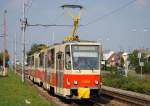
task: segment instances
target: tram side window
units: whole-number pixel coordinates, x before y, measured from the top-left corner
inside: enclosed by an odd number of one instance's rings
[[[45,70],[48,66],[48,57],[49,56],[45,55]]]
[[[38,68],[38,58],[35,58],[35,68]]]
[[[41,53],[39,56],[40,62],[40,67],[44,66],[43,65],[44,55],[44,53]]]
[[[34,64],[34,56],[32,56],[31,59],[31,63],[30,63],[32,67]]]
[[[56,69],[63,70],[64,68],[64,54],[61,52],[60,51],[57,55],[57,65]]]
[[[67,70],[70,70],[71,68],[71,61],[70,50],[70,46],[68,44],[65,49],[65,55],[66,53],[65,58],[65,66]]]
[[[49,50],[47,55],[48,57],[48,67],[53,68],[54,68],[55,58],[55,49],[50,49],[52,50]]]

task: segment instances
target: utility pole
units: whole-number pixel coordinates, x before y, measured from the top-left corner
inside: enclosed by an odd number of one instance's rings
[[[24,0],[23,1],[23,7],[22,5],[23,9],[22,7],[23,11],[22,16],[23,20],[21,21],[22,27],[22,82],[24,82],[24,77],[25,63],[25,33],[27,22],[26,23],[25,10],[25,5],[26,5]]]
[[[4,10],[4,17],[3,15],[4,19],[4,25],[3,23],[4,27],[3,32],[4,30],[3,35],[4,39],[3,44],[3,70],[4,68],[3,72],[5,73],[6,71],[6,67],[5,66],[6,62],[5,55],[5,51],[7,46],[6,43],[7,45],[6,35],[7,37],[6,32],[6,16],[7,10]]]

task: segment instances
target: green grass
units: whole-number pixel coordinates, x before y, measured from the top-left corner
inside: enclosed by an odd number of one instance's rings
[[[23,83],[22,84],[21,79],[17,74],[16,76],[13,72],[9,72],[7,77],[1,77],[0,75],[0,106],[54,106],[54,104],[50,103],[52,102],[46,100],[38,94],[38,92],[34,89],[36,88],[34,88],[26,83],[27,82]],[[25,100],[27,100],[31,102],[31,104],[30,105],[25,103]]]
[[[102,76],[103,78],[104,85],[113,87],[122,89],[132,91],[141,93],[145,94],[150,95],[150,76],[148,75],[146,76],[142,79],[139,77],[131,75],[130,74],[127,78],[123,76],[115,74],[107,74],[106,76],[106,74]]]

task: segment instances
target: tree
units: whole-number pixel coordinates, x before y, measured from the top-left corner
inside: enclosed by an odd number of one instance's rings
[[[39,52],[44,49],[48,48],[48,46],[44,44],[35,44],[31,46],[31,50],[27,52],[27,56],[33,55],[34,53]]]
[[[138,50],[134,50],[129,56],[130,64],[131,67],[134,67],[136,72],[139,73],[140,73],[140,69],[141,71],[139,64],[138,53],[139,51]],[[147,63],[146,59],[144,57],[147,55],[145,53],[141,53],[141,57],[140,61],[143,62],[144,62],[143,71],[143,73],[150,73],[150,63]]]
[[[129,53],[130,66],[134,67],[135,68],[139,66],[138,53],[138,52],[139,51],[135,50],[130,54]]]

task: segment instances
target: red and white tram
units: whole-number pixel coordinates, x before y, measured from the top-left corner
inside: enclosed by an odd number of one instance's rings
[[[29,66],[29,74],[29,78],[35,82],[39,83],[41,85],[50,91],[50,93],[72,98],[89,98],[94,95],[97,95],[101,87],[102,81],[101,82],[100,69],[100,46],[98,43],[90,41],[72,41],[68,42],[64,42],[59,44],[54,45],[47,49],[33,55],[29,57],[29,62],[28,60]]]

